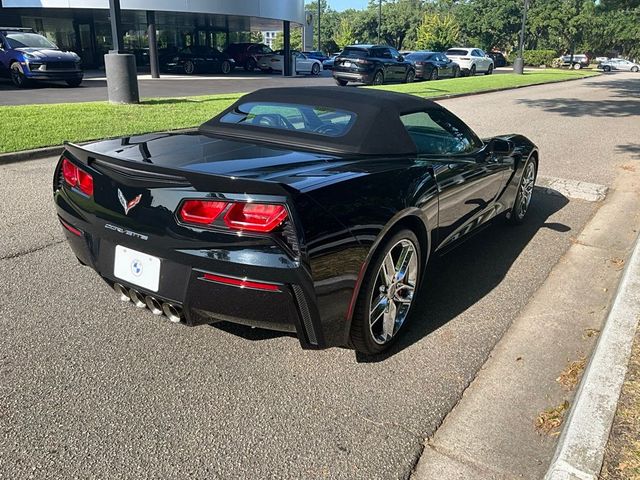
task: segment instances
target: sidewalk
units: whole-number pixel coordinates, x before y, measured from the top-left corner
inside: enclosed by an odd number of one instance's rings
[[[433,437],[426,442],[425,449],[413,475],[413,480],[442,479],[543,479],[553,457],[563,417],[570,408],[582,368],[589,357],[605,320],[611,300],[622,273],[622,263],[640,230],[640,192],[638,174],[622,175],[605,202],[498,344],[481,371]]]

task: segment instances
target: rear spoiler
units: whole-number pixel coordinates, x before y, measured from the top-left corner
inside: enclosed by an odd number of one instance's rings
[[[151,163],[129,160],[99,153],[72,143],[65,142],[63,155],[68,154],[75,160],[106,175],[128,186],[167,187],[193,187],[196,191],[207,192],[242,194],[281,195],[287,196],[298,191],[287,185],[280,183],[210,174],[184,169],[175,169],[157,166]]]

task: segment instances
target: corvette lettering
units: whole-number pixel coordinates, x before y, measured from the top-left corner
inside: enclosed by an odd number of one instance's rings
[[[129,230],[125,229],[121,227],[110,224],[105,224],[105,229],[111,230],[125,235],[143,240],[148,240],[148,236]]]

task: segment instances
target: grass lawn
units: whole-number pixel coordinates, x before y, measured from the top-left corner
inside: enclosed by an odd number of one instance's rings
[[[197,126],[218,113],[238,98],[242,94],[223,94],[219,95],[179,98],[145,99],[140,105],[112,105],[107,102],[97,102],[12,106],[0,106],[0,116],[3,120],[3,127],[0,131],[0,153],[4,153],[62,144],[65,140],[77,142],[158,131],[179,129]],[[448,95],[486,91],[501,88],[522,86],[553,82],[598,74],[586,71],[550,70],[540,70],[520,76],[505,74],[424,82],[376,87],[426,97],[440,97]]]

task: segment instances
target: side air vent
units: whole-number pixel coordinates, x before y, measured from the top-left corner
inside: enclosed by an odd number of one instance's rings
[[[313,345],[318,345],[317,336],[313,325],[309,308],[308,304],[303,291],[301,287],[295,284],[292,286],[295,297],[302,317],[302,321],[309,343]]]

